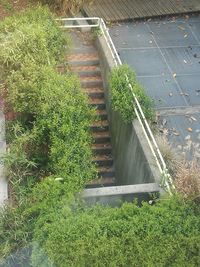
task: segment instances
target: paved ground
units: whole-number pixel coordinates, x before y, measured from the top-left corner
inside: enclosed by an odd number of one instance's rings
[[[123,62],[129,64],[136,72],[138,78],[143,85],[146,91],[154,100],[159,117],[160,128],[168,137],[171,142],[190,159],[194,157],[200,158],[200,15],[189,16],[170,19],[158,19],[135,23],[124,23],[113,26],[110,30],[111,35]]]

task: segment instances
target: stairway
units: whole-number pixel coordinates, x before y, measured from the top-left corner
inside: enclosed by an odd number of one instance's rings
[[[93,162],[97,165],[98,175],[98,179],[91,180],[91,183],[86,185],[87,188],[99,187],[104,186],[111,186],[115,183],[113,162],[111,141],[110,136],[109,129],[109,125],[104,94],[103,81],[102,81],[100,65],[99,58],[97,51],[93,46],[86,46],[85,48],[83,47],[72,52],[68,58],[68,62],[70,67],[72,71],[78,75],[80,79],[82,88],[89,97],[89,101],[90,105],[96,108],[96,112],[99,118],[99,121],[95,121],[91,126],[91,130],[94,140],[94,144],[92,145],[93,155]]]

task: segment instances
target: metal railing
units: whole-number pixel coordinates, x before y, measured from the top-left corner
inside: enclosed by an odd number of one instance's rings
[[[148,123],[145,117],[144,113],[140,104],[135,94],[132,86],[129,80],[127,75],[126,77],[127,83],[132,94],[134,102],[134,111],[139,122],[143,130],[145,136],[155,160],[159,170],[163,178],[163,182],[162,185],[164,185],[169,193],[172,194],[172,189],[175,189],[172,179],[167,169],[166,164],[161,153],[154,136]],[[69,18],[57,19],[62,22],[66,23],[60,27],[70,29],[75,28],[100,28],[102,34],[104,38],[112,56],[115,66],[119,66],[123,64],[119,56],[115,46],[109,33],[109,30],[106,25],[102,18],[93,17],[82,18]],[[69,25],[70,21],[72,23]]]

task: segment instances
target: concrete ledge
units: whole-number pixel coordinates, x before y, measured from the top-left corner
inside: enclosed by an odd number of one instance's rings
[[[8,197],[8,185],[7,180],[5,175],[4,164],[3,166],[3,162],[1,159],[0,164],[0,206],[2,206],[4,204]],[[5,119],[4,115],[2,111],[0,111],[0,156],[2,156],[6,151],[5,131]]]
[[[155,183],[148,183],[150,184],[145,184],[117,186],[98,188],[89,189],[85,189],[82,194],[82,196],[84,199],[85,203],[89,206],[99,203],[103,205],[108,205],[113,207],[117,207],[121,206],[124,202],[133,202],[136,198],[139,205],[142,201],[148,201],[153,198],[152,197],[153,192],[154,193],[159,194],[159,188],[157,184]]]
[[[150,183],[146,184],[129,185],[117,186],[105,187],[97,188],[85,189],[83,193],[83,197],[86,198],[91,197],[110,196],[118,196],[130,194],[147,193],[157,192],[159,191],[159,187],[157,183]]]

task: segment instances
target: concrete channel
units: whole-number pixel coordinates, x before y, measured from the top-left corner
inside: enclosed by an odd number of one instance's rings
[[[82,196],[89,206],[98,202],[106,205],[117,206],[121,205],[122,202],[127,201],[133,201],[136,197],[139,201],[151,199],[152,194],[158,194],[163,192],[159,185],[160,183],[161,175],[149,146],[144,135],[142,128],[138,121],[136,120],[129,124],[125,124],[119,114],[113,111],[110,98],[109,85],[109,77],[111,70],[115,67],[114,62],[106,41],[103,36],[97,36],[96,39],[95,45],[98,51],[102,73],[103,82],[105,91],[106,107],[108,115],[109,124],[111,135],[111,139],[113,151],[116,183],[115,186],[109,186],[97,188],[87,188],[82,192]],[[7,198],[7,182],[4,173],[3,165],[1,162],[0,171],[0,204],[2,205]],[[3,113],[1,116],[1,153],[4,153],[6,148],[5,137],[5,123]]]
[[[163,192],[159,186],[160,182],[161,176],[152,153],[151,152],[143,132],[142,128],[137,120],[135,120],[131,123],[127,124],[124,123],[119,113],[113,111],[111,103],[109,88],[109,77],[111,70],[115,67],[111,53],[103,36],[98,36],[95,43],[99,54],[102,73],[106,100],[106,105],[110,127],[111,137],[115,167],[116,186],[85,189],[82,195],[89,206],[98,202],[107,205],[118,206],[125,201],[133,201],[136,197],[139,201],[151,199],[152,194]]]

